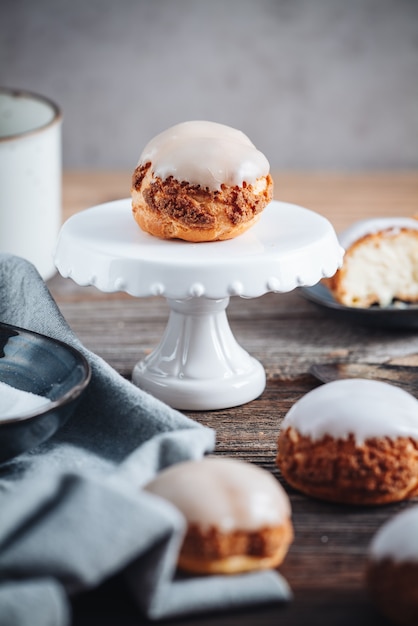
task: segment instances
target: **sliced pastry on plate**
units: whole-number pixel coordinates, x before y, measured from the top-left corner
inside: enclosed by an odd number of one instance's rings
[[[326,280],[326,284],[337,302],[346,306],[367,308],[373,305],[384,307],[396,300],[412,303],[418,302],[418,220],[405,217],[389,217],[363,220],[353,224],[339,235],[340,243],[346,251],[342,266],[332,278]]]

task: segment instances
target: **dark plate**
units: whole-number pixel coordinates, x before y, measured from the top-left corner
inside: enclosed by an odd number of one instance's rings
[[[0,323],[0,381],[16,388],[43,396],[51,400],[47,407],[22,416],[18,416],[8,419],[0,419],[0,463],[5,461],[44,442],[50,437],[67,421],[88,384],[91,376],[90,367],[84,356],[74,348],[62,342],[31,331]]]
[[[319,283],[311,287],[304,287],[300,288],[301,292],[305,298],[317,305],[337,319],[351,323],[375,327],[398,329],[418,329],[418,305],[409,305],[402,303],[392,305],[385,307],[374,306],[369,308],[361,308],[344,306],[336,302],[328,288],[323,283]]]

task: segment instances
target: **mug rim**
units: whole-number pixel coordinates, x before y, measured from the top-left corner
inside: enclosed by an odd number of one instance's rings
[[[8,141],[22,139],[40,132],[62,121],[62,110],[54,101],[47,97],[38,93],[29,90],[16,88],[0,87],[0,94],[6,94],[14,98],[25,98],[28,100],[37,100],[49,106],[53,113],[52,119],[50,121],[35,128],[17,133],[13,133],[9,135],[0,136],[0,144]]]

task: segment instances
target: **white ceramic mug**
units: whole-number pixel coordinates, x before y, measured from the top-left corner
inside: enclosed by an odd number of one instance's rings
[[[62,116],[59,107],[45,97],[25,91],[0,88],[0,252],[8,252],[25,258],[32,262],[46,281],[56,272],[53,258],[53,254],[61,221],[61,179],[62,175],[61,158],[61,128]]]

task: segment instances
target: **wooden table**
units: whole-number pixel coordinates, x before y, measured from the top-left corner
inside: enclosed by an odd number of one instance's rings
[[[228,310],[228,319],[238,342],[265,365],[267,386],[261,397],[241,407],[213,412],[187,413],[190,417],[217,430],[217,454],[226,455],[259,464],[281,479],[275,464],[277,438],[282,418],[295,401],[319,383],[308,373],[310,364],[332,360],[369,361],[380,362],[395,356],[400,362],[418,352],[418,333],[405,330],[391,331],[346,324],[333,318],[304,299],[298,291],[286,294],[270,294],[251,300],[232,298]],[[175,624],[218,625],[232,626],[278,624],[288,626],[303,626],[308,624],[361,626],[388,623],[375,612],[363,585],[367,551],[372,536],[385,520],[412,503],[405,503],[375,508],[339,506],[309,499],[285,486],[291,498],[295,540],[280,570],[293,588],[294,601],[286,606],[257,607],[241,612],[177,620]],[[168,311],[164,298],[135,299],[125,294],[104,294],[91,287],[81,287],[56,275],[49,283],[51,291],[68,322],[86,346],[101,356],[125,377],[130,377],[134,364],[156,346],[165,327]],[[338,231],[354,221],[363,217],[418,214],[418,172],[369,174],[309,173],[278,173],[274,176],[277,199],[302,205],[326,216]],[[129,626],[147,623],[138,612],[120,579],[116,577],[97,590],[82,595],[74,600],[74,625]],[[130,172],[66,172],[64,176],[64,219],[77,211],[102,202],[129,196]]]

